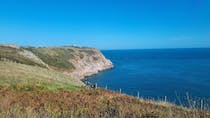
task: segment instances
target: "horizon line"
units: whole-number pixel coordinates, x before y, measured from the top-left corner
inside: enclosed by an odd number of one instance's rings
[[[113,50],[151,50],[158,49],[156,50],[161,49],[159,50],[164,49],[206,49],[210,48],[210,47],[179,47],[177,48],[174,47],[170,48],[126,48],[122,49],[124,48],[116,49],[99,49],[103,51],[104,51],[108,50],[106,51]]]
[[[205,49],[210,48],[210,47],[170,47],[172,48],[168,47],[164,48],[165,47],[161,48],[162,47],[158,48],[124,48],[108,49],[103,49],[102,47],[102,49],[92,46],[77,45],[73,44],[67,45],[20,45],[13,43],[0,43],[0,45],[14,45],[22,47],[64,47],[68,46],[66,47],[71,46],[80,47],[95,48],[103,51],[114,50],[146,50],[161,49]]]

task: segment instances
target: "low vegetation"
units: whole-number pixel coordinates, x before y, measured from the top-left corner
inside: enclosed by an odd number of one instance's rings
[[[41,91],[33,89],[34,90],[29,92],[27,91],[17,92],[17,90],[10,88],[4,88],[0,87],[0,102],[1,100],[0,109],[0,117],[10,117],[14,116],[19,117],[30,117],[38,118],[43,117],[47,118],[56,117],[60,118],[67,117],[73,117],[98,118],[102,117],[109,118],[210,118],[210,112],[206,111],[192,110],[181,107],[176,106],[168,103],[159,102],[155,102],[147,100],[139,99],[122,94],[120,94],[105,90],[101,89],[78,89],[74,91],[63,90],[51,91]]]
[[[37,48],[33,47],[21,47],[24,49],[30,51],[40,58],[42,60],[52,68],[59,71],[67,71],[69,72],[74,70],[75,69],[75,65],[70,61],[76,61],[85,57],[86,56],[90,56],[95,54],[96,52],[91,48],[80,48],[72,46],[67,46],[63,47],[41,47]]]
[[[32,52],[36,55],[52,68],[57,69],[55,70],[59,70],[66,71],[64,70],[70,71],[76,68],[74,66],[69,60],[73,58],[74,58],[74,54],[73,56],[74,51],[73,49],[67,48],[42,48],[26,47],[28,48],[23,48]]]
[[[48,68],[49,67],[53,69],[61,72],[65,71],[66,72],[70,72],[74,70],[75,69],[75,65],[70,61],[76,61],[85,57],[86,56],[90,56],[95,54],[96,52],[91,48],[81,48],[72,46],[58,47],[20,47],[13,45],[0,45],[0,60],[8,60],[19,63],[28,65],[44,67],[44,68]],[[26,53],[31,53],[31,55],[30,55]],[[33,55],[33,57],[29,57],[32,55]],[[38,59],[33,59],[36,58]]]
[[[44,65],[36,62],[28,58],[23,56],[24,55],[22,55],[19,53],[25,51],[21,48],[17,48],[6,46],[4,46],[0,45],[0,60],[9,60],[15,62],[24,64],[31,65],[35,66],[36,64],[36,66],[45,67]]]
[[[43,68],[36,66],[32,66],[16,63],[10,62],[6,62],[0,61],[0,85],[7,86],[14,86],[18,88],[21,88],[21,86],[26,87],[26,88],[32,86],[40,87],[41,88],[52,89],[52,90],[61,88],[68,89],[74,89],[83,85],[84,84],[80,81],[76,79],[71,78],[68,76],[61,73],[57,72],[56,71]]]

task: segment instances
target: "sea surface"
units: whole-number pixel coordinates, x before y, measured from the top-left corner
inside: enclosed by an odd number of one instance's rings
[[[115,67],[113,69],[105,71],[93,76],[85,78],[92,83],[97,83],[97,86],[110,89],[119,92],[121,88],[122,93],[128,94],[136,97],[139,91],[140,97],[158,100],[166,100],[178,104],[185,105],[192,101],[198,101],[198,102],[202,99],[209,104],[210,100],[210,48],[198,49],[152,49],[130,50],[107,50],[102,52],[106,57],[112,61]]]

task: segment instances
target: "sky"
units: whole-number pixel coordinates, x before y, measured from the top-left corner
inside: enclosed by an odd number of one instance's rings
[[[0,44],[15,44],[25,46],[54,46],[71,45],[95,47],[101,49],[137,49],[160,48],[195,48],[210,47],[210,0],[0,0]]]

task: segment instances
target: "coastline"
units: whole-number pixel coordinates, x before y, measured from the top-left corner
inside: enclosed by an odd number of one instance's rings
[[[79,80],[86,86],[84,87],[91,88],[95,88],[96,85],[93,83],[89,82],[87,78],[98,74],[105,71],[108,71],[114,68],[114,65],[112,65],[112,67],[99,71],[96,73],[90,74],[92,75],[87,75],[85,76],[81,79]]]

